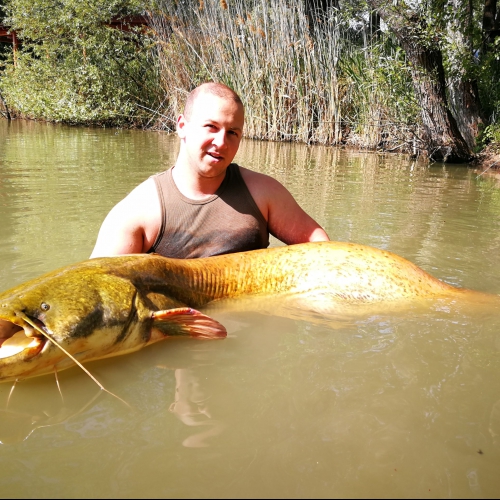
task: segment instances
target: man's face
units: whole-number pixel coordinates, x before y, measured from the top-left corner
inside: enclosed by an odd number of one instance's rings
[[[232,161],[237,152],[242,137],[244,121],[244,113],[243,106],[230,99],[226,99],[207,93],[201,93],[193,104],[191,116],[187,117],[180,115],[177,122],[177,132],[182,141],[185,155],[183,159],[187,161],[190,167],[203,177],[215,177],[225,174],[225,170]]]

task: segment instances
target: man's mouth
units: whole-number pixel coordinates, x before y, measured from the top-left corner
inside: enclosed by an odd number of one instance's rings
[[[208,155],[216,160],[220,160],[219,161],[223,159],[223,156],[217,153],[213,152],[207,152]]]

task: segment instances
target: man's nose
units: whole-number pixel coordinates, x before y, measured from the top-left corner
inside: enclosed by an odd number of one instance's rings
[[[225,146],[226,142],[226,134],[225,130],[220,129],[215,135],[212,142],[218,147],[222,147]]]

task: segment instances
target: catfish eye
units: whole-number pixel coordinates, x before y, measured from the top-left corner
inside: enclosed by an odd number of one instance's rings
[[[44,302],[43,303],[42,301],[41,306],[40,306],[43,311],[48,311],[50,309],[50,305]]]

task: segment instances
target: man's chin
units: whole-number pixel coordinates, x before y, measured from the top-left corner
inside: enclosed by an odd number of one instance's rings
[[[230,163],[223,159],[215,159],[211,157],[208,160],[204,162],[203,169],[206,174],[212,176],[217,176],[225,172]]]

